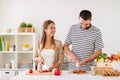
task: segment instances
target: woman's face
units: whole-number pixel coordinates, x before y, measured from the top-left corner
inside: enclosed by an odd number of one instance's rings
[[[45,29],[46,35],[49,36],[53,37],[55,33],[56,29],[55,31],[55,24],[53,23],[51,23],[49,24],[47,29]]]

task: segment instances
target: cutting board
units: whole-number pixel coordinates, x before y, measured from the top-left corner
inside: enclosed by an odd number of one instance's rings
[[[68,73],[75,74],[87,74],[86,70],[85,72],[73,73],[75,72],[72,72],[76,70],[72,70],[68,71]]]
[[[55,75],[51,72],[43,72],[41,73],[37,71],[33,71],[33,73],[29,73],[27,70],[26,75]]]

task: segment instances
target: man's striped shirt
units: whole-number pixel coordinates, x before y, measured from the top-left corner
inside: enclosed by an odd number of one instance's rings
[[[71,44],[72,46],[72,50],[75,55],[77,55],[80,60],[82,60],[88,57],[92,54],[97,50],[102,49],[104,47],[102,37],[100,30],[96,27],[92,25],[91,25],[89,29],[85,30],[81,29],[80,25],[78,24],[74,24],[76,25],[71,26],[69,30],[66,38],[65,43]],[[90,61],[87,63],[85,63],[81,69],[84,70],[90,70],[90,66],[94,65],[94,61]],[[69,63],[69,69],[76,69],[75,64],[71,63]]]

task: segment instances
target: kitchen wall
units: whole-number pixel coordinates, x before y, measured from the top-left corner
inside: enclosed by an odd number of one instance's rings
[[[60,40],[64,43],[65,38],[67,33],[70,26],[76,23],[78,23],[78,16],[80,11],[84,9],[86,9],[91,10],[91,11],[93,14],[92,24],[96,26],[102,31],[104,43],[105,49],[104,47],[103,51],[108,53],[109,54],[115,53],[119,51],[120,51],[120,35],[119,37],[120,31],[120,26],[119,22],[120,16],[120,4],[119,6],[120,0],[3,0],[3,24],[2,22],[3,27],[3,31],[4,33],[7,28],[11,28],[13,29],[12,32],[16,32],[19,25],[22,21],[29,22],[33,23],[33,24],[36,29],[37,36],[36,38],[38,37],[40,32],[41,32],[41,26],[44,20],[49,19],[51,19],[55,21],[56,25],[56,35],[55,37]]]
[[[0,0],[0,34],[2,30],[2,0]]]

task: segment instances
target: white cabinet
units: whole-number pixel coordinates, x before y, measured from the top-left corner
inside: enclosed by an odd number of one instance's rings
[[[15,74],[15,71],[11,71],[7,70],[8,71],[0,71],[0,80],[8,80],[15,76],[16,72]]]
[[[9,43],[9,49],[7,52],[5,47],[4,52],[2,49],[0,52],[0,72],[2,73],[1,69],[2,70],[13,70],[17,72],[22,70],[22,71],[26,70],[30,68],[34,68],[33,63],[34,65],[33,60],[33,55],[35,51],[34,52],[35,46],[35,34],[33,33],[0,33],[0,37],[3,37],[5,41],[5,42],[8,41]],[[27,47],[28,45],[29,43],[29,47],[26,48],[26,47],[23,47],[23,44],[27,44]],[[10,73],[12,74],[12,72],[6,72],[6,75]],[[5,45],[6,48],[6,43]],[[5,73],[4,71],[3,73]]]
[[[24,70],[19,70],[18,69],[17,74],[21,74],[25,72]]]

